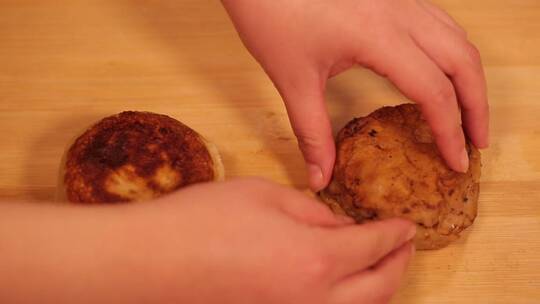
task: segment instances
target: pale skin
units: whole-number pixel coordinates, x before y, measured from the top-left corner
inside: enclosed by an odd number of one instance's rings
[[[349,218],[336,216],[316,200],[294,190],[258,179],[244,179],[220,183],[196,185],[149,203],[82,207],[78,206],[4,202],[0,207],[0,303],[201,303],[311,303],[318,304],[387,303],[398,288],[414,251],[411,241],[416,227],[407,221],[396,219],[356,226]],[[330,179],[335,153],[330,124],[323,99],[326,79],[357,64],[367,67],[389,78],[406,96],[419,103],[432,128],[441,152],[452,169],[465,171],[469,163],[463,153],[465,133],[480,148],[488,146],[488,110],[484,77],[478,52],[467,40],[465,32],[443,11],[427,2],[411,0],[293,0],[222,0],[247,47],[264,68],[282,95],[307,164],[310,186],[314,191],[323,188]]]
[[[294,190],[257,179],[247,179],[195,186],[150,203],[132,204],[104,207],[76,207],[72,205],[0,204],[0,224],[1,254],[0,299],[5,303],[257,303],[265,304],[292,303],[386,303],[397,289],[414,249],[410,242],[416,227],[405,220],[394,220],[366,225],[354,225],[349,218],[338,218],[322,204]]]
[[[263,1],[241,0],[222,0],[230,15],[245,45],[266,71],[283,97],[293,128],[306,161],[310,185],[314,191],[321,190],[330,180],[335,157],[335,149],[329,118],[325,107],[324,94],[327,79],[356,65],[364,66],[386,77],[409,98],[419,104],[433,132],[440,151],[450,168],[464,173],[468,168],[468,159],[465,147],[465,133],[478,148],[486,148],[489,144],[488,132],[489,110],[486,94],[486,84],[479,53],[473,44],[468,41],[466,33],[447,13],[426,0],[285,0]]]

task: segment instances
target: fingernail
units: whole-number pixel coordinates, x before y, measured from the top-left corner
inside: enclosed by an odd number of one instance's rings
[[[415,237],[416,233],[416,225],[412,225],[412,226],[408,232],[406,237],[406,241],[410,241],[411,240]]]
[[[466,149],[464,148],[461,153],[460,164],[461,169],[460,172],[465,173],[468,171],[469,163],[469,159],[468,154]]]
[[[485,149],[489,147],[490,143],[490,139],[489,135],[487,135],[484,140],[479,143],[477,147],[479,149]]]
[[[307,168],[310,184],[311,189],[316,192],[321,190],[323,186],[324,180],[323,174],[321,169],[319,166],[312,164],[307,164]]]

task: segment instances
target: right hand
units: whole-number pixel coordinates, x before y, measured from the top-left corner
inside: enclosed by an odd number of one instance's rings
[[[335,151],[330,122],[324,100],[327,79],[357,65],[364,66],[387,78],[410,99],[420,105],[425,118],[431,127],[440,151],[450,168],[460,172],[467,172],[468,161],[461,121],[473,143],[480,149],[488,146],[489,107],[487,99],[485,78],[479,52],[468,39],[464,30],[445,12],[427,0],[346,0],[324,1],[302,0],[222,0],[234,23],[245,45],[266,71],[283,97],[291,123],[307,165],[310,187],[315,191],[319,191],[329,183],[335,158]]]
[[[146,281],[156,283],[140,287],[155,291],[150,297],[154,302],[181,303],[250,303],[267,304],[300,303],[320,304],[327,303],[386,303],[396,291],[414,250],[411,240],[416,228],[410,222],[396,219],[355,226],[350,218],[336,216],[324,205],[297,191],[256,179],[246,179],[227,182],[194,186],[153,203],[136,205],[130,221],[133,225],[133,235],[144,235],[143,245],[124,249],[147,264]]]

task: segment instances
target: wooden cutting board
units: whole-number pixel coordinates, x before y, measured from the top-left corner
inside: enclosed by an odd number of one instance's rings
[[[306,188],[303,163],[279,97],[263,72],[243,48],[218,0],[127,1],[35,1],[3,0],[0,6],[0,199],[47,201],[53,199],[58,164],[64,147],[73,134],[103,116],[124,110],[148,110],[170,115],[188,124],[218,145],[222,152],[228,176],[258,175],[302,189]],[[447,9],[468,30],[470,38],[481,50],[487,74],[492,115],[492,147],[483,153],[484,165],[479,216],[468,237],[443,250],[418,253],[410,269],[406,282],[394,303],[540,303],[540,0],[490,1],[439,0],[438,4]],[[354,69],[330,81],[327,97],[334,127],[338,129],[354,115],[361,116],[382,105],[401,103],[406,101],[389,83],[367,71]]]

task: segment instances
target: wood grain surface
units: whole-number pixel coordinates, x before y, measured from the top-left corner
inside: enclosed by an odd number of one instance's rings
[[[77,132],[103,116],[125,110],[148,110],[170,115],[189,125],[217,144],[222,152],[228,177],[257,175],[302,189],[306,188],[303,163],[279,96],[263,72],[242,46],[218,0],[108,1],[38,1],[2,0],[0,8],[0,199],[49,201],[54,198],[59,160],[66,143]],[[540,303],[540,0],[474,0],[438,0],[438,4],[445,8],[468,30],[470,38],[480,49],[486,69],[492,115],[492,147],[483,153],[484,164],[479,216],[469,235],[450,247],[439,251],[418,253],[395,303]],[[333,125],[337,129],[354,116],[363,115],[380,106],[406,101],[389,83],[368,71],[357,69],[330,80],[327,97]]]

